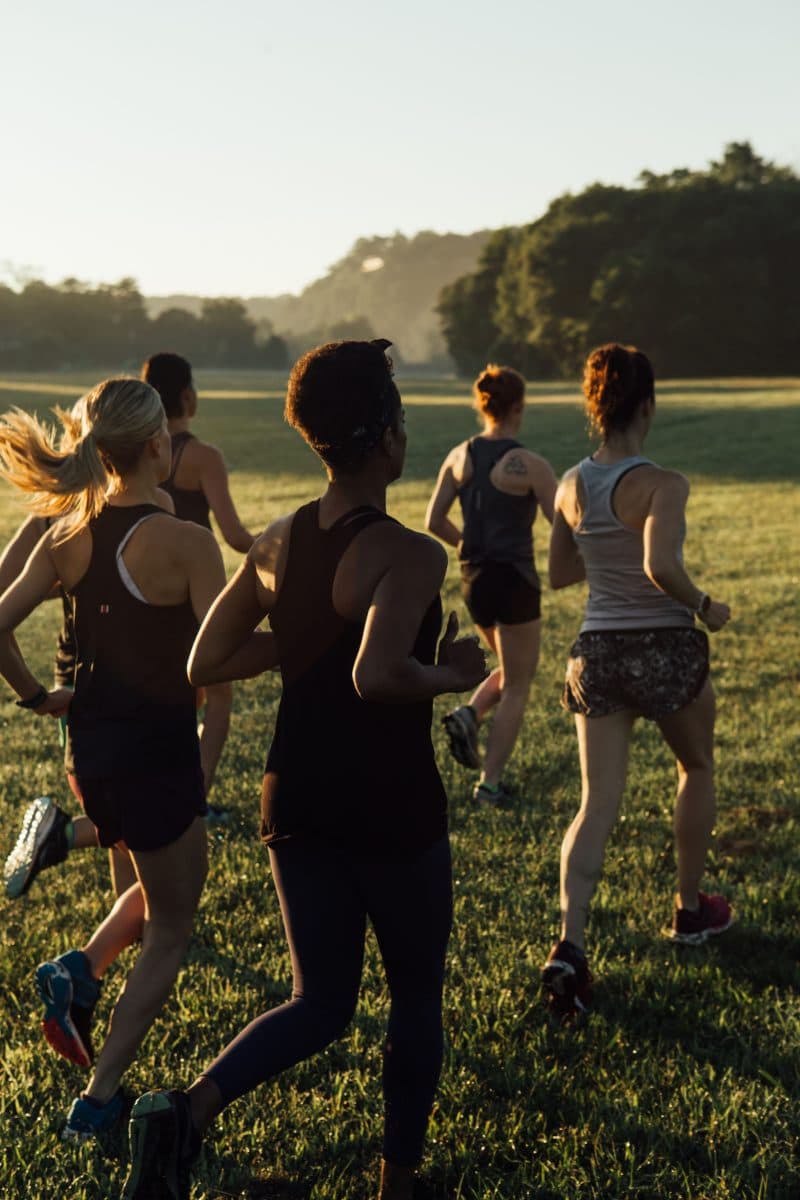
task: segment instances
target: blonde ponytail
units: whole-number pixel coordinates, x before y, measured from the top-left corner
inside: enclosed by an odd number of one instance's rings
[[[15,408],[0,420],[0,474],[16,488],[31,495],[29,506],[37,515],[63,519],[62,529],[65,540],[81,530],[103,509],[108,494],[118,489],[122,477],[137,464],[146,441],[158,433],[165,417],[160,397],[152,387],[136,379],[122,378],[104,381],[83,397],[69,413],[57,408],[53,411],[61,426],[60,437],[56,428],[45,426],[34,416]]]

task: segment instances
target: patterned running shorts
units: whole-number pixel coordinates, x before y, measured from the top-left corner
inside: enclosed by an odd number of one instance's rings
[[[581,633],[571,648],[561,705],[569,711],[591,717],[602,717],[618,711],[629,710],[648,719],[658,720],[683,709],[699,695],[709,673],[708,637],[698,628],[666,628],[657,630],[599,631]]]

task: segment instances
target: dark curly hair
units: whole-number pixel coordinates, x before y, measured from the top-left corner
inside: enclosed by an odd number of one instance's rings
[[[290,374],[284,413],[286,421],[298,431],[327,466],[340,473],[354,473],[359,471],[387,428],[396,429],[401,402],[392,374],[392,364],[385,352],[391,343],[383,338],[370,341],[343,341],[328,343],[306,353],[296,362]]]
[[[628,427],[642,401],[655,396],[653,367],[646,356],[634,347],[628,347],[615,343],[609,343],[592,351],[586,360],[583,379],[583,388],[588,416],[592,427],[605,439],[614,431],[622,431]]]

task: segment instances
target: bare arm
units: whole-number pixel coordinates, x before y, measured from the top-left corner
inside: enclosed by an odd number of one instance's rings
[[[573,496],[574,482],[570,472],[559,486],[554,500],[554,515],[549,554],[549,577],[551,588],[557,590],[582,581],[586,578],[585,565],[574,538],[572,527],[564,511],[565,507],[570,510]]]
[[[457,622],[452,613],[436,664],[423,664],[413,656],[413,647],[422,621],[443,580],[447,561],[444,551],[433,542],[404,532],[403,539],[392,554],[391,561],[376,585],[368,611],[361,643],[353,668],[353,680],[356,691],[363,700],[400,703],[430,698],[444,693],[461,691],[476,685],[486,674],[485,657],[474,637],[456,640]]]
[[[226,542],[234,549],[246,554],[253,542],[253,536],[243,525],[239,517],[230,493],[227,469],[220,451],[215,447],[207,447],[200,481],[202,490]]]
[[[685,508],[689,492],[688,480],[676,473],[670,473],[653,488],[643,530],[644,570],[655,586],[693,611],[697,610],[704,593],[692,581],[682,564],[680,551],[685,525]],[[702,619],[711,631],[719,630],[730,619],[730,610],[725,603],[711,601],[710,605],[702,615]]]
[[[47,691],[30,670],[14,637],[14,631],[38,605],[49,598],[59,581],[49,549],[49,533],[45,532],[28,558],[22,571],[0,597],[0,673],[21,700],[26,700],[45,690],[46,698],[33,710],[39,715],[61,715],[66,709],[72,694],[70,689],[64,688]]]
[[[541,456],[534,454],[530,454],[530,467],[529,472],[534,492],[540,508],[547,521],[552,525],[554,520],[554,506],[558,483],[557,479],[550,464]]]
[[[228,682],[207,687],[205,709],[200,734],[200,755],[206,793],[210,791],[229,728],[232,699],[232,687]]]
[[[4,593],[22,573],[30,556],[37,546],[47,527],[44,519],[34,516],[29,516],[18,529],[4,550],[0,560],[0,594]]]
[[[254,563],[250,554],[211,606],[199,631],[190,655],[188,667],[190,681],[196,685],[207,685],[230,680],[254,677],[279,665],[274,634],[255,629],[267,611],[267,603],[260,587]]]
[[[457,495],[458,487],[452,471],[452,453],[443,464],[428,506],[425,519],[425,527],[447,544],[458,548],[462,537],[462,531],[450,519],[448,515]]]

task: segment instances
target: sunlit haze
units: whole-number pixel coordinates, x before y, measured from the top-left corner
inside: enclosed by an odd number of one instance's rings
[[[347,252],[356,237],[423,230],[466,232],[535,219],[554,196],[597,180],[630,185],[642,169],[698,168],[721,155],[725,142],[750,140],[759,155],[800,168],[800,89],[796,59],[800,40],[800,7],[795,0],[676,0],[668,5],[617,0],[556,5],[538,0],[497,0],[491,3],[408,0],[401,6],[354,0],[287,5],[251,0],[218,3],[142,0],[134,5],[46,2],[5,6],[2,18],[3,184],[0,194],[0,265],[5,279],[31,274],[54,282],[71,275],[93,283],[132,275],[145,293],[272,295],[299,290]]]

